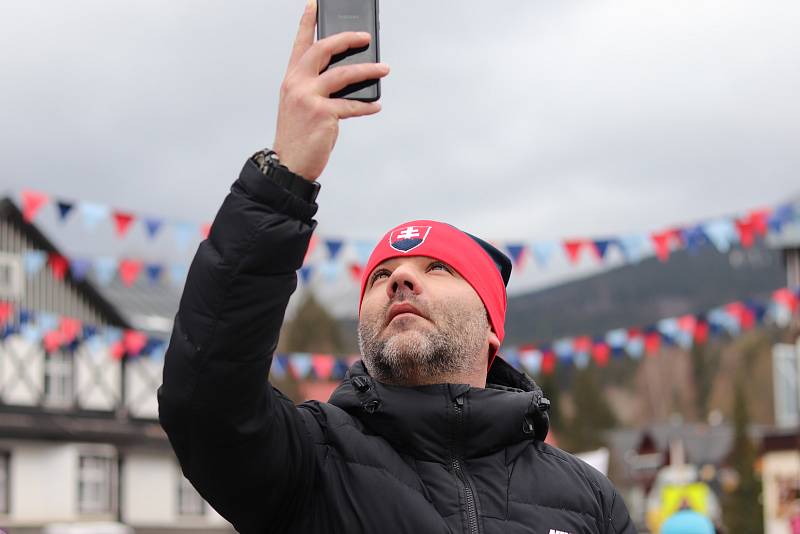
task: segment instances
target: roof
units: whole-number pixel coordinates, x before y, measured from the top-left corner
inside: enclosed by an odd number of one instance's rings
[[[114,304],[102,294],[94,284],[87,280],[77,281],[68,269],[64,278],[64,283],[72,286],[79,292],[84,295],[87,299],[105,319],[111,325],[124,328],[130,328],[131,324]],[[25,221],[22,213],[14,202],[8,197],[0,198],[0,219],[5,220],[29,239],[35,248],[50,253],[63,254],[35,225]]]
[[[143,331],[151,335],[160,336],[168,335],[172,330],[174,317],[177,311],[182,293],[168,282],[151,283],[145,276],[141,276],[131,287],[126,286],[117,278],[110,285],[98,287],[107,299],[122,313],[133,328]]]

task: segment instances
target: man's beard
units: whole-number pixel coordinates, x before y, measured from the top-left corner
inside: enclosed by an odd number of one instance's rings
[[[484,365],[487,356],[484,352],[489,327],[485,308],[476,309],[470,308],[461,301],[445,302],[423,307],[407,294],[398,293],[398,297],[389,302],[383,312],[371,318],[362,316],[358,329],[359,346],[367,369],[372,376],[381,382],[400,385],[417,385],[447,382],[450,377],[462,375],[475,369],[477,365]],[[387,338],[379,339],[385,320],[386,312],[390,306],[400,302],[408,302],[436,322],[420,328],[411,327],[393,333]],[[413,319],[417,321],[427,321],[423,319]]]

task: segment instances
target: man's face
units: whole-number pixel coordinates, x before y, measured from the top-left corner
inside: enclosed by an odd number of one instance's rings
[[[473,370],[480,366],[486,367],[490,343],[500,345],[489,325],[484,305],[470,284],[445,262],[427,257],[399,257],[382,262],[370,274],[363,297],[358,331],[361,350],[368,371],[377,379],[383,382],[405,385],[446,382],[449,377]]]

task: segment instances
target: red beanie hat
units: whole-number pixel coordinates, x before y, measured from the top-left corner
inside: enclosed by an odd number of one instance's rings
[[[511,271],[511,261],[501,252],[491,245],[448,224],[429,220],[418,220],[405,223],[387,232],[383,239],[378,242],[370,257],[362,275],[359,311],[369,277],[373,270],[381,263],[389,259],[399,257],[425,256],[443,261],[455,269],[473,288],[485,306],[491,327],[502,344],[504,336],[504,325],[507,302],[506,287]],[[489,367],[493,361],[495,354],[489,356]]]

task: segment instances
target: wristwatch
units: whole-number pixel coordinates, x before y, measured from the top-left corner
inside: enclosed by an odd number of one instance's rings
[[[292,172],[284,165],[280,163],[277,153],[270,149],[266,148],[254,154],[251,158],[265,176],[285,189],[294,195],[309,203],[314,203],[318,195],[321,186],[318,182],[307,180],[301,176]]]

